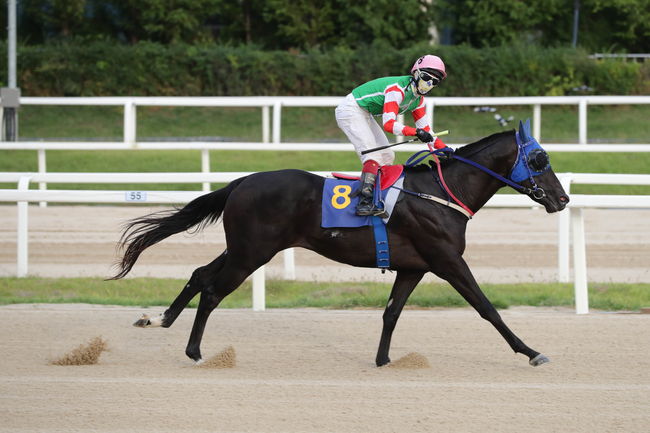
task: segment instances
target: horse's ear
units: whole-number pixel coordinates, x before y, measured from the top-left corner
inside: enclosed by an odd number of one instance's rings
[[[519,135],[520,139],[524,142],[527,141],[526,138],[524,125],[522,121],[520,119],[519,126]]]
[[[530,119],[529,117],[524,124],[520,119],[519,126],[519,134],[521,138],[524,142],[526,142],[531,138]]]

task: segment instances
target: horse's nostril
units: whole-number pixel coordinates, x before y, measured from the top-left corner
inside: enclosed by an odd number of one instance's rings
[[[560,196],[559,200],[561,200],[559,201],[563,203],[567,203],[569,202],[569,198],[568,197],[563,195],[564,196]]]

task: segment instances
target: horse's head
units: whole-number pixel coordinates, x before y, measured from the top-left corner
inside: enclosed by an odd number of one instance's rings
[[[523,124],[520,120],[519,129],[516,133],[517,149],[518,153],[514,164],[508,175],[509,179],[525,188],[523,192],[530,196],[532,200],[543,205],[548,213],[552,213],[563,210],[569,202],[569,198],[551,167],[549,157],[547,153],[532,135],[530,131],[530,118]]]

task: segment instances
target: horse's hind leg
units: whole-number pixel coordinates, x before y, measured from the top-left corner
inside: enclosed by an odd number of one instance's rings
[[[249,275],[256,269],[270,259],[270,258],[257,265],[247,266],[243,264],[243,260],[238,260],[231,257],[227,257],[227,262],[218,274],[209,276],[210,283],[205,286],[201,293],[199,304],[190,337],[187,345],[186,352],[187,356],[197,362],[201,361],[201,355],[200,346],[202,338],[208,318],[212,312],[219,304],[222,300],[240,286]]]
[[[397,271],[396,278],[386,307],[383,316],[383,327],[379,346],[376,358],[376,365],[379,367],[389,363],[389,351],[392,334],[394,330],[402,310],[408,298],[425,273],[418,271]]]
[[[170,327],[194,296],[202,290],[208,282],[210,277],[220,271],[224,264],[227,250],[213,261],[207,265],[196,269],[193,273],[190,279],[181,292],[166,311],[158,316],[152,317],[145,315],[133,324],[134,326],[141,327]]]

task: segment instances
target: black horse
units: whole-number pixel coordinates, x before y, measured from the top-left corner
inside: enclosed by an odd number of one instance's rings
[[[121,245],[126,249],[113,280],[125,277],[145,249],[174,234],[194,228],[198,230],[222,217],[228,248],[211,263],[196,269],[182,291],[165,312],[156,318],[144,317],[134,324],[143,327],[155,326],[170,327],[194,295],[202,293],[186,352],[196,362],[201,361],[200,345],[207,319],[220,302],[258,268],[271,260],[278,251],[293,247],[307,248],[335,261],[359,267],[375,267],[376,259],[372,227],[327,229],[321,227],[321,203],[324,178],[304,171],[290,169],[257,173],[235,180],[225,187],[197,198],[181,209],[158,212],[129,221],[121,239]],[[450,283],[479,314],[496,328],[515,352],[525,354],[533,367],[548,362],[548,358],[524,344],[505,324],[496,310],[480,289],[463,257],[467,216],[451,207],[402,192],[387,226],[391,257],[390,269],[396,271],[396,277],[383,317],[383,329],[376,358],[377,367],[389,363],[390,340],[398,318],[409,296],[426,272],[431,272]],[[507,182],[543,205],[549,214],[564,209],[569,200],[548,162],[548,156],[520,125],[519,140],[515,131],[501,132],[460,148],[441,165],[444,179],[458,199],[475,213]],[[405,169],[404,189],[446,199],[447,195],[435,180],[434,172],[424,164]],[[523,166],[529,175],[523,180],[512,184],[513,168]],[[520,144],[524,141],[538,147],[530,153]],[[469,164],[479,165],[492,174]]]

